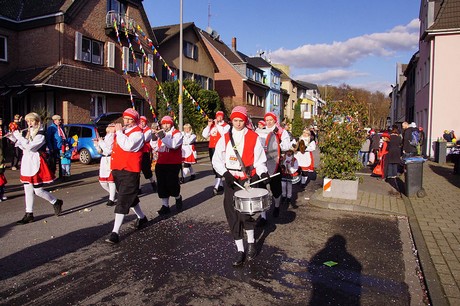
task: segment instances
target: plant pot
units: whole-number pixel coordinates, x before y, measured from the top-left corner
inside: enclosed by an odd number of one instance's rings
[[[343,199],[356,200],[358,196],[358,190],[359,180],[344,180],[324,178],[323,183],[323,191],[322,195],[326,198],[334,198]]]

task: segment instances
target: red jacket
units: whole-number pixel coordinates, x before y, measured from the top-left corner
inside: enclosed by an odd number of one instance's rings
[[[112,152],[111,159],[111,170],[125,170],[131,172],[140,172],[141,170],[142,150],[135,152],[131,152],[125,151],[118,145],[115,136],[115,140]],[[124,134],[129,137],[130,134],[136,132],[142,132],[141,128],[137,126],[127,133]]]
[[[177,147],[179,148],[174,149],[170,148],[166,148],[166,151],[162,152],[158,151],[158,155],[157,164],[181,164],[182,162],[182,146]],[[162,145],[162,142],[160,138],[158,141],[158,148],[160,149]],[[175,129],[172,134],[173,136],[178,133],[180,133],[180,131]]]
[[[244,144],[243,153],[241,157],[242,160],[246,169],[251,168],[252,168],[250,174],[251,177],[255,175],[256,174],[256,170],[253,166],[254,162],[254,149],[257,141],[259,141],[257,133],[253,131],[248,129],[248,130],[244,137]],[[230,140],[230,133],[227,133],[224,135],[225,139],[225,146],[227,149],[228,143]]]

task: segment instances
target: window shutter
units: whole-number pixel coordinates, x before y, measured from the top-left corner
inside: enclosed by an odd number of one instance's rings
[[[129,69],[129,48],[127,47],[123,47],[123,54],[122,61],[123,61],[122,65],[123,71],[128,71]]]
[[[76,32],[75,35],[75,60],[81,61],[82,59],[82,35],[80,32]]]
[[[194,60],[198,60],[198,46],[196,45],[194,45],[194,52],[193,56]]]
[[[153,74],[153,56],[152,54],[148,54],[148,65],[146,73],[148,76],[152,76]]]
[[[108,42],[107,45],[107,67],[112,68],[116,67],[115,66],[115,44],[112,42]]]

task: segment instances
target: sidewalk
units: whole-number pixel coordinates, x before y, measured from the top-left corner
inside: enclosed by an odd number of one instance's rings
[[[346,200],[326,198],[322,197],[322,189],[317,190],[311,198],[310,203],[315,206],[319,206],[325,208],[383,214],[403,215],[408,217],[417,251],[432,305],[460,305],[460,209],[460,176],[452,174],[454,164],[439,164],[429,161],[424,164],[423,173],[423,186],[427,195],[423,198],[412,197],[408,198],[404,194],[404,187],[400,188],[401,193],[384,181],[364,173],[360,175],[363,179],[359,186],[358,200]],[[403,175],[400,180],[405,180]]]

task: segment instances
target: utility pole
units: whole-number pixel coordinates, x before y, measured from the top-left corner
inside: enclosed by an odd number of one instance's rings
[[[178,127],[181,132],[183,129],[183,0],[180,0],[180,34],[179,55],[179,95],[178,99],[179,115],[179,125]]]

